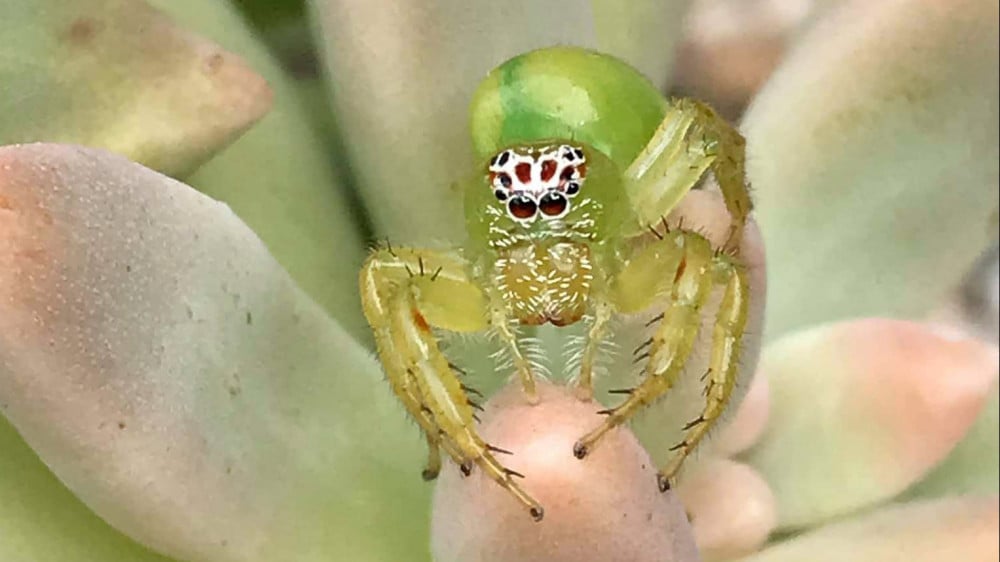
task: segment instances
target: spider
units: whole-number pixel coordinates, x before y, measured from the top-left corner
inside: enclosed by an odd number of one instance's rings
[[[477,432],[472,389],[462,383],[461,370],[443,353],[438,332],[490,332],[509,355],[527,400],[536,401],[536,371],[519,334],[519,326],[587,324],[575,385],[582,400],[591,398],[595,363],[614,317],[636,315],[658,306],[649,323],[654,332],[636,351],[645,362],[641,383],[622,392],[625,401],[600,413],[606,416],[567,453],[583,460],[608,432],[663,396],[677,381],[694,346],[710,294],[722,292],[715,318],[701,414],[684,427],[684,437],[657,475],[659,491],[667,491],[682,464],[723,413],[732,398],[748,314],[749,279],[738,249],[751,206],[744,173],[744,141],[739,133],[703,103],[688,99],[666,99],[635,70],[613,57],[577,48],[555,47],[523,54],[502,64],[484,79],[472,101],[471,119],[474,147],[482,162],[464,188],[468,241],[463,248],[447,251],[385,246],[372,251],[359,274],[363,307],[392,389],[425,433],[430,457],[422,476],[429,481],[438,475],[443,450],[468,476],[474,465],[515,497],[536,521],[543,519],[544,509],[515,479],[522,476],[497,460],[505,450],[485,442]],[[692,228],[668,228],[664,218],[710,169],[719,187],[731,221],[727,243],[717,248]]]

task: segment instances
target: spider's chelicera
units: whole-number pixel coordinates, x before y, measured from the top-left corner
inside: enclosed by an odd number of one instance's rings
[[[516,147],[505,149],[490,160],[488,182],[498,200],[506,203],[508,215],[517,222],[529,224],[540,218],[546,220],[563,218],[570,210],[573,198],[579,193],[586,176],[586,158],[582,147],[563,144],[537,147]]]
[[[583,460],[606,434],[667,393],[682,374],[702,330],[703,316],[711,316],[711,346],[700,414],[683,428],[684,437],[657,476],[660,490],[667,490],[682,464],[728,407],[737,381],[749,300],[748,272],[738,249],[751,206],[744,175],[744,142],[739,133],[704,104],[688,99],[664,99],[642,76],[617,59],[574,48],[550,48],[519,56],[491,73],[481,85],[472,106],[473,140],[482,163],[465,189],[468,241],[462,248],[447,251],[387,246],[374,250],[359,274],[363,306],[391,387],[424,432],[430,451],[424,478],[435,478],[441,468],[441,452],[455,461],[466,475],[475,467],[512,494],[539,521],[544,509],[515,479],[522,476],[499,461],[502,445],[486,443],[477,430],[475,391],[462,382],[463,370],[448,358],[439,341],[441,332],[490,333],[505,358],[502,369],[519,377],[528,401],[536,399],[535,377],[540,368],[520,327],[546,324],[561,326],[586,324],[574,379],[582,399],[591,399],[595,365],[616,316],[642,319],[651,335],[633,352],[643,373],[637,386],[619,391],[625,400],[601,413],[606,416],[567,453]],[[729,242],[718,248],[698,232],[697,225],[668,228],[665,218],[709,170],[713,174],[731,219]]]

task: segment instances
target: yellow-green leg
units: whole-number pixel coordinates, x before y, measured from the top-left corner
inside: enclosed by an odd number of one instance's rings
[[[441,465],[440,446],[437,437],[433,437],[429,434],[426,434],[428,446],[428,461],[426,466],[422,473],[422,478],[427,481],[435,480],[439,474],[442,467]]]
[[[706,374],[705,405],[700,415],[684,428],[687,432],[683,441],[672,448],[675,453],[659,473],[660,489],[665,489],[676,475],[685,459],[715,424],[729,403],[738,375],[740,347],[747,321],[749,288],[744,270],[726,255],[718,255],[714,258],[712,269],[715,283],[723,286],[724,290],[713,328],[713,342],[708,370]]]
[[[619,277],[619,294],[625,297],[626,287],[639,284],[653,273],[674,280],[669,302],[662,313],[653,320],[659,324],[641,358],[646,359],[644,382],[629,391],[628,397],[620,406],[601,412],[607,416],[602,424],[576,442],[573,455],[583,459],[607,432],[629,420],[638,410],[655,402],[674,385],[694,346],[699,330],[702,309],[709,296],[712,285],[710,276],[712,252],[708,242],[699,236],[678,231],[650,245],[651,250],[643,251],[625,267]],[[641,296],[630,294],[620,303],[622,312],[636,312],[653,304],[656,300],[657,291],[649,291]]]
[[[521,382],[525,397],[529,403],[535,404],[539,401],[531,362],[525,355],[518,342],[518,337],[511,325],[511,321],[508,317],[506,305],[499,296],[494,296],[490,305],[490,324],[494,333],[509,356],[516,373]]]
[[[588,328],[585,341],[580,360],[580,369],[576,384],[578,397],[582,400],[591,400],[593,396],[593,375],[598,355],[601,349],[601,344],[606,338],[609,326],[614,314],[614,308],[611,303],[599,299],[593,308],[593,319]]]
[[[655,402],[674,386],[692,351],[700,329],[703,308],[715,287],[723,287],[723,293],[714,325],[709,371],[706,375],[706,403],[700,415],[685,427],[685,439],[672,449],[676,452],[658,474],[658,485],[662,491],[667,490],[683,462],[717,421],[728,405],[737,376],[741,340],[747,319],[748,284],[742,268],[726,254],[715,251],[707,240],[695,233],[677,231],[658,234],[662,238],[640,250],[619,275],[615,293],[619,311],[628,314],[649,308],[662,293],[658,279],[667,278],[672,285],[669,302],[662,313],[654,318],[658,325],[652,337],[637,349],[638,358],[646,361],[643,383],[627,392],[629,397],[618,407],[603,411],[607,416],[603,423],[578,441],[573,448],[577,458],[584,458],[608,431],[626,422],[640,409]],[[635,288],[648,287],[646,293],[637,293]]]
[[[433,328],[462,332],[486,330],[488,313],[487,299],[467,275],[467,264],[456,255],[424,250],[386,248],[374,251],[362,268],[360,281],[363,309],[375,336],[379,354],[393,390],[427,435],[431,456],[425,475],[431,476],[437,466],[434,451],[436,445],[445,450],[466,474],[474,464],[517,499],[539,521],[543,515],[543,508],[512,479],[519,474],[503,466],[492,453],[504,450],[485,443],[476,430],[472,402],[457,373],[441,351]]]
[[[664,119],[647,145],[625,172],[626,182],[633,208],[641,225],[655,224],[679,202],[697,183],[707,169],[711,168],[724,198],[727,209],[732,218],[731,234],[725,248],[730,251],[739,247],[741,235],[752,205],[745,177],[745,141],[738,131],[706,105],[692,99],[673,99]]]

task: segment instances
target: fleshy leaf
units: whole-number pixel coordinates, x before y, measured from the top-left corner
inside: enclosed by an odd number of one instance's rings
[[[686,20],[683,37],[678,46],[674,88],[683,94],[703,100],[727,117],[736,119],[777,66],[797,33],[814,8],[815,0],[699,0],[693,4]]]
[[[298,88],[257,39],[230,2],[219,0],[153,0],[153,4],[189,28],[207,36],[249,60],[267,80],[275,92],[275,107],[252,128],[184,181],[208,195],[226,203],[262,238],[269,250],[302,288],[354,335],[365,340],[371,336],[362,318],[357,290],[357,275],[365,250],[358,217],[335,173],[327,144],[310,121],[315,119],[300,102]]]
[[[270,108],[271,93],[266,83],[237,56],[176,26],[167,18],[141,1],[113,0],[41,0],[37,2],[5,2],[0,25],[0,78],[4,94],[0,99],[0,145],[33,141],[68,142],[108,148],[173,176],[190,171],[243,132]]]
[[[170,562],[167,558],[153,553],[127,538],[96,516],[54,477],[6,420],[0,416],[0,497],[0,559],[7,561],[60,562]]]
[[[771,416],[766,434],[749,453],[747,461],[764,475],[778,499],[779,525],[785,528],[803,527],[869,506],[897,495],[940,463],[970,428],[991,395],[998,371],[998,352],[995,346],[934,329],[931,325],[897,321],[872,319],[831,324],[788,336],[766,347],[760,368],[768,374],[771,391]]]
[[[478,81],[507,58],[540,47],[562,44],[601,48],[637,66],[658,84],[664,84],[672,59],[672,49],[688,0],[644,0],[624,5],[607,1],[574,0],[562,3],[555,10],[551,4],[520,0],[509,2],[451,0],[428,3],[402,3],[391,1],[312,0],[313,8],[324,49],[334,107],[354,176],[377,231],[400,243],[461,242],[463,229],[463,195],[456,184],[473,171],[472,149],[467,130],[468,106]]]
[[[743,127],[748,139],[748,173],[758,199],[758,217],[768,249],[772,298],[767,327],[770,337],[820,322],[859,316],[923,316],[957,282],[996,233],[990,218],[998,206],[998,10],[996,1],[960,0],[944,3],[921,0],[866,1],[851,0],[831,10],[796,46],[749,109]]]
[[[729,460],[714,460],[701,466],[690,475],[677,490],[691,521],[699,550],[706,562],[728,560],[757,551],[765,542],[776,524],[776,507],[774,497],[767,483],[749,466]]]
[[[353,560],[364,561],[419,560],[426,551],[427,519],[418,515],[428,496],[419,481],[420,443],[391,396],[373,359],[294,285],[257,238],[228,208],[177,182],[107,152],[62,145],[25,145],[0,148],[0,395],[6,416],[59,478],[99,515],[123,532],[160,551],[191,561]],[[393,541],[385,541],[383,529],[392,529]]]
[[[923,480],[906,492],[906,497],[932,497],[948,495],[974,493],[983,494],[1000,492],[1000,389],[995,385],[991,392],[988,404],[983,408],[974,424],[961,442],[957,445],[944,462],[939,465]]]
[[[526,402],[519,382],[506,386],[486,404],[480,431],[487,442],[511,451],[513,455],[500,455],[499,460],[525,477],[517,481],[544,506],[545,518],[537,523],[515,499],[477,469],[466,479],[451,465],[442,474],[434,495],[432,548],[436,562],[574,562],[584,560],[615,562],[696,562],[699,558],[683,508],[672,491],[661,495],[656,488],[656,467],[633,435],[626,428],[610,432],[592,454],[582,461],[572,455],[574,441],[591,428],[600,405],[579,401],[569,388],[545,384],[540,387],[541,402],[535,406]]]
[[[869,514],[824,527],[776,545],[742,560],[742,562],[841,562],[887,562],[996,561],[998,554],[998,497],[960,497],[890,506]]]
[[[974,493],[983,494],[1000,492],[1000,386],[995,385],[990,395],[989,402],[982,410],[973,426],[948,457],[925,478],[906,492],[905,497],[911,498]],[[930,317],[933,323],[942,325],[941,329],[956,331],[997,344],[998,305],[1000,285],[998,281],[997,246],[980,257],[979,263],[966,277],[958,291]]]
[[[770,390],[766,372],[757,370],[741,402],[712,443],[711,448],[714,454],[723,457],[736,455],[750,448],[762,435],[766,429],[770,410]]]

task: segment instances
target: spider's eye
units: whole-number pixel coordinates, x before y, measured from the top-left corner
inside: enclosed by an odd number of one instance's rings
[[[502,166],[506,164],[510,157],[510,151],[505,150],[501,153],[496,155],[491,159],[490,164],[492,166]]]
[[[550,216],[559,216],[567,209],[567,201],[561,193],[555,192],[549,192],[544,195],[539,202],[539,207],[543,214]]]
[[[579,192],[580,188],[580,184],[577,182],[569,182],[566,186],[566,194],[572,196]]]
[[[495,197],[500,201],[505,201],[508,197],[508,193],[504,190],[500,189],[496,189],[494,192]]]
[[[512,184],[512,180],[510,176],[504,173],[498,175],[498,179],[501,185],[505,188],[510,188]]]
[[[523,195],[516,195],[509,200],[508,207],[510,214],[516,218],[521,219],[529,219],[535,215],[537,211],[537,205],[533,199]]]

